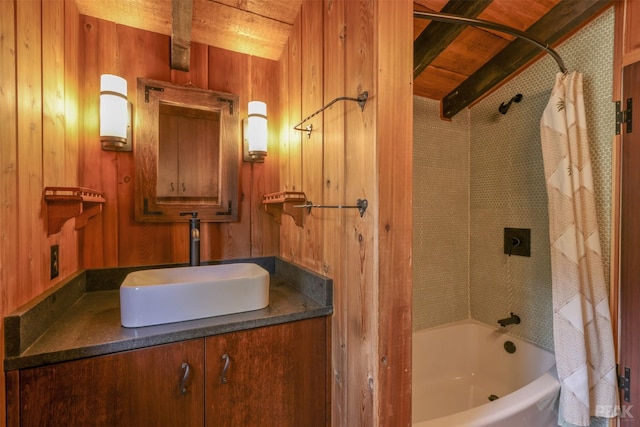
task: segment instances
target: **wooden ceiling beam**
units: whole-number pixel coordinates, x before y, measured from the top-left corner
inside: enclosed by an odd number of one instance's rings
[[[418,77],[424,70],[467,26],[436,21],[432,21],[414,41],[414,79]],[[451,0],[442,8],[441,12],[445,13],[474,18],[478,16],[488,6],[492,3],[492,0],[480,0],[476,1],[460,0]]]
[[[172,22],[171,45],[171,69],[182,71],[189,71],[190,63],[191,25],[192,27],[193,5],[193,0],[172,0]]]
[[[539,55],[542,51],[527,41],[520,39],[515,39],[481,68],[443,98],[442,103],[442,116],[449,119],[479,98],[520,68]],[[612,0],[563,0],[553,8],[528,29],[526,33],[536,39],[546,42],[550,45],[564,38],[599,14],[610,4]]]
[[[280,58],[292,27],[290,23],[295,20],[302,0],[222,0],[218,1],[202,0],[188,0],[189,4],[193,3],[193,16],[196,18],[192,21],[189,41],[240,53],[278,61]],[[177,12],[186,11],[186,1],[159,0],[74,0],[80,14],[90,16],[128,26],[165,35],[170,37],[174,31],[172,27],[172,10],[174,6],[181,5]],[[271,12],[269,16],[259,15],[267,7]]]

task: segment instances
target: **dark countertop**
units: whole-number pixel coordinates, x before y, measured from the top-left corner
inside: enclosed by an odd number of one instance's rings
[[[270,271],[269,306],[263,309],[235,314],[167,324],[134,328],[121,327],[120,317],[119,284],[130,271],[167,266],[149,266],[82,271],[23,306],[5,318],[5,370],[14,370],[169,343],[327,315],[332,314],[332,280],[277,258],[268,257],[223,262],[255,262]]]

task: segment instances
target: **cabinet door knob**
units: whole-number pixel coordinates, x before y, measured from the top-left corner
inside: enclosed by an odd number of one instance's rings
[[[181,366],[184,372],[179,386],[180,393],[183,395],[187,393],[186,383],[188,380],[190,373],[190,366],[187,362],[183,362]]]
[[[230,356],[226,353],[222,355],[222,360],[224,360],[225,361],[224,366],[222,370],[221,377],[221,383],[226,385],[227,381],[226,375],[229,367],[230,361]]]

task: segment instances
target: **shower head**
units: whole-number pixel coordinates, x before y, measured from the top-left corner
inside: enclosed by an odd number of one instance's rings
[[[507,104],[503,103],[499,106],[498,110],[502,115],[506,114],[510,107],[513,101],[514,102],[518,103],[522,100],[523,96],[522,94],[518,94],[511,98],[511,99]]]

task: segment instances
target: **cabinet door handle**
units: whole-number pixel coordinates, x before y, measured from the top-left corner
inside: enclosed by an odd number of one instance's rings
[[[221,377],[221,383],[226,385],[227,381],[226,375],[229,367],[230,361],[230,356],[226,353],[222,355],[222,360],[224,360],[225,361],[224,366],[222,370]]]
[[[183,181],[182,186],[182,190],[183,192],[186,191],[185,183]]]
[[[188,380],[190,373],[190,366],[187,362],[183,362],[181,367],[184,371],[179,387],[180,393],[181,394],[183,395],[187,393],[186,383]]]
[[[174,184],[172,181],[170,184],[171,192],[173,192],[175,190],[174,185]]]

